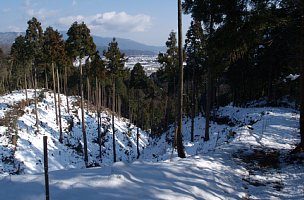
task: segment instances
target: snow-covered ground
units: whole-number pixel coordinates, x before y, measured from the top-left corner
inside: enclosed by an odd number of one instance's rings
[[[195,141],[190,143],[190,119],[185,119],[183,129],[185,150],[187,155],[186,159],[179,159],[172,147],[167,141],[171,141],[174,133],[173,126],[159,138],[149,139],[147,133],[141,132],[143,138],[140,159],[135,161],[136,149],[134,142],[135,135],[131,142],[133,146],[128,149],[132,158],[123,153],[129,145],[125,145],[129,137],[122,139],[123,134],[117,134],[117,139],[122,150],[119,155],[122,161],[112,164],[111,141],[111,133],[109,129],[109,143],[105,143],[105,154],[102,162],[96,158],[98,151],[92,141],[93,136],[89,139],[90,161],[98,161],[99,167],[87,169],[83,168],[82,156],[58,141],[58,129],[54,121],[51,93],[46,93],[46,99],[42,101],[39,107],[44,132],[40,136],[35,135],[33,125],[34,115],[25,114],[18,119],[20,137],[15,154],[19,161],[23,159],[25,175],[8,175],[0,177],[0,199],[44,199],[44,176],[41,163],[36,164],[37,160],[41,158],[42,135],[49,135],[50,176],[50,199],[118,199],[304,199],[304,168],[303,155],[290,155],[289,153],[299,141],[299,113],[291,108],[272,108],[268,107],[252,108],[239,108],[228,106],[220,108],[217,112],[216,122],[212,123],[210,129],[210,141],[203,143],[204,127],[204,117],[198,116],[195,120]],[[75,125],[70,135],[66,135],[65,141],[70,140],[73,145],[81,141],[81,128],[75,118]],[[88,124],[88,135],[94,134],[95,120],[93,113],[86,113],[86,120]],[[126,131],[127,124],[121,120],[116,120],[118,133]],[[7,112],[7,103],[1,102],[1,112]],[[1,148],[5,149],[4,145],[5,140],[0,139]],[[6,164],[0,161],[1,167],[5,169]],[[74,108],[80,117],[79,107]],[[104,117],[108,119],[108,115],[104,112]],[[67,168],[76,168],[74,169],[58,170]],[[2,150],[2,155],[8,152]],[[102,123],[109,123],[107,119]],[[67,116],[64,110],[62,115]],[[0,138],[5,138],[2,133]]]
[[[40,125],[39,126],[39,132],[36,132],[34,107],[34,103],[23,108],[23,115],[14,120],[17,125],[14,131],[6,124],[2,124],[0,130],[0,175],[10,173],[25,174],[31,174],[43,172],[43,136],[48,136],[48,143],[49,163],[50,171],[62,169],[77,168],[85,167],[83,156],[83,137],[81,125],[81,111],[77,97],[69,97],[70,107],[70,113],[67,113],[66,100],[65,96],[61,94],[61,107],[63,134],[64,139],[62,145],[59,141],[59,128],[56,123],[54,100],[54,94],[51,92],[39,91],[40,96],[43,97],[39,102],[38,107]],[[102,123],[101,132],[106,135],[101,141],[105,144],[102,146],[101,159],[98,142],[97,117],[94,111],[85,112],[85,118],[88,144],[89,166],[97,166],[103,163],[113,163],[112,144],[112,136],[111,115],[106,111],[100,114]],[[117,161],[132,161],[137,157],[136,136],[136,127],[125,119],[115,117],[116,143]],[[21,105],[16,106],[22,99],[26,99],[24,91],[16,91],[11,95],[7,95],[1,98],[1,108],[0,112],[1,120],[11,110]],[[148,133],[140,130],[140,138],[139,142],[140,146],[140,152],[148,143]],[[18,134],[17,146],[12,145],[12,133]],[[32,98],[34,94],[32,90],[28,96]]]

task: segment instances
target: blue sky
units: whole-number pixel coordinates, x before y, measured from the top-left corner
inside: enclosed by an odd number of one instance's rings
[[[48,26],[50,26],[61,31],[67,30],[74,21],[84,21],[91,30],[92,34],[107,37],[121,37],[131,39],[151,45],[164,45],[171,30],[177,31],[177,0],[2,0],[0,3],[0,32],[9,31],[25,31],[27,27],[27,21],[34,16],[41,22],[44,29]],[[185,33],[189,26],[191,18],[184,15],[183,20],[183,32]]]

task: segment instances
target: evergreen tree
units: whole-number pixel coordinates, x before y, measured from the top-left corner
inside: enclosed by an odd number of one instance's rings
[[[178,65],[178,51],[176,33],[172,31],[169,35],[168,39],[166,43],[167,49],[166,53],[158,53],[158,61],[161,65],[161,66],[156,73],[156,82],[158,86],[162,88],[165,96],[165,104],[163,120],[164,122],[164,126],[167,127],[169,123],[176,122],[177,110],[176,111],[177,105],[176,107],[177,101],[176,101],[177,97]]]
[[[109,43],[107,51],[104,51],[104,53],[106,65],[107,70],[111,78],[112,86],[112,121],[113,141],[113,162],[116,162],[116,151],[115,132],[114,115],[116,104],[115,105],[116,99],[116,82],[118,78],[123,76],[125,72],[124,66],[126,59],[124,58],[124,54],[121,53],[115,38],[113,38],[112,42]]]
[[[11,48],[11,52],[10,53],[12,60],[13,64],[13,68],[12,73],[13,71],[13,77],[18,80],[16,80],[16,86],[19,79],[24,79],[24,84],[23,88],[25,88],[26,100],[27,103],[28,101],[27,88],[27,78],[29,74],[30,70],[29,58],[27,49],[25,37],[21,35],[17,37],[16,37],[14,42]]]
[[[147,84],[148,78],[145,73],[143,66],[139,63],[136,63],[131,71],[130,82],[130,88],[135,90],[136,95],[133,101],[133,102],[137,104],[136,106],[136,115],[137,135],[137,159],[138,159],[140,155],[139,148],[139,126],[142,125],[143,125],[143,120],[142,116],[145,109],[145,108],[146,107],[142,106],[144,98],[144,94],[143,90],[147,88]],[[141,120],[141,125],[140,123]]]
[[[11,84],[10,81],[12,72],[14,72],[12,68],[10,67],[11,65],[8,59],[4,54],[2,48],[0,48],[0,94],[5,93],[7,90],[8,87],[9,89]],[[18,78],[17,81],[18,83]],[[16,84],[18,84],[17,82]]]
[[[96,45],[94,44],[92,36],[90,35],[90,31],[87,27],[83,21],[80,25],[76,22],[74,22],[69,29],[67,33],[68,37],[67,41],[66,42],[66,46],[68,54],[68,56],[74,60],[78,59],[79,63],[80,77],[80,89],[82,117],[82,126],[84,145],[84,160],[87,167],[88,165],[88,154],[87,147],[86,130],[84,116],[84,102],[83,97],[84,99],[83,82],[83,72],[82,59],[86,57],[87,56],[91,56],[95,53],[96,49]]]
[[[39,129],[39,122],[37,106],[38,102],[37,97],[37,68],[39,63],[43,57],[43,44],[44,40],[42,26],[41,28],[41,24],[34,16],[32,19],[27,22],[28,23],[28,27],[26,31],[25,39],[26,41],[29,59],[34,68],[34,79],[35,99],[35,105],[36,121],[36,125],[38,131]]]
[[[132,88],[139,89],[143,89],[147,87],[147,81],[148,77],[146,75],[143,67],[140,63],[136,63],[131,71],[130,82],[130,87]]]
[[[44,49],[44,53],[46,57],[47,62],[51,64],[52,68],[53,76],[53,82],[54,98],[55,106],[56,122],[57,126],[59,120],[59,125],[60,135],[59,140],[62,144],[63,140],[62,125],[61,121],[60,102],[61,102],[58,98],[58,101],[59,119],[58,117],[57,110],[56,89],[55,66],[56,63],[57,68],[57,72],[60,62],[61,59],[62,61],[62,57],[65,57],[65,46],[64,41],[62,37],[58,31],[54,31],[52,27],[47,27],[45,32],[44,35],[44,46],[43,44]],[[60,88],[59,84],[57,85],[58,89],[58,96],[59,98],[60,91],[59,87]],[[56,78],[59,79],[59,77]]]
[[[187,31],[185,43],[185,49],[187,57],[186,58],[186,64],[187,64],[185,68],[186,80],[191,83],[191,94],[187,94],[191,96],[191,141],[194,142],[194,122],[196,103],[196,99],[198,96],[197,91],[198,93],[198,87],[197,89],[198,82],[200,78],[206,70],[206,39],[204,36],[203,30],[200,21],[191,21],[191,24],[188,31]]]
[[[185,0],[183,6],[186,13],[191,13],[194,20],[202,21],[208,35],[207,46],[207,64],[208,68],[207,75],[207,84],[206,107],[206,114],[205,131],[205,135],[204,140],[207,141],[209,140],[209,131],[210,115],[212,104],[212,98],[213,88],[212,84],[214,77],[212,71],[215,66],[214,65],[215,57],[214,53],[215,47],[211,45],[210,41],[211,41],[213,36],[216,25],[220,25],[224,18],[223,14],[223,10],[222,1],[218,0]]]
[[[89,75],[93,80],[95,77],[95,102],[97,117],[97,121],[98,127],[97,129],[98,133],[98,137],[99,151],[100,153],[99,155],[100,159],[102,155],[102,151],[101,147],[102,143],[101,124],[101,109],[103,101],[102,96],[102,90],[106,77],[106,70],[105,65],[103,61],[100,56],[98,51],[96,51],[92,58],[92,61],[90,67],[91,67],[89,71]]]
[[[174,94],[176,91],[175,89],[176,87],[178,67],[178,51],[176,33],[172,31],[169,35],[168,39],[166,43],[167,50],[166,53],[159,53],[158,56],[158,61],[161,65],[160,69],[157,72],[158,79],[160,80],[160,83],[167,83],[168,85],[168,94],[173,92]]]

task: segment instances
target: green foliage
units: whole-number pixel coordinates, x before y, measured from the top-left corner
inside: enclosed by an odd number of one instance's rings
[[[124,54],[122,53],[121,52],[118,46],[118,44],[115,38],[113,38],[112,42],[109,43],[107,51],[104,51],[105,60],[106,64],[106,68],[108,72],[114,80],[118,77],[121,77],[126,76],[126,70],[124,66],[125,66],[126,59]]]
[[[92,36],[90,35],[90,31],[84,22],[80,24],[77,23],[79,22],[74,22],[69,29],[67,33],[68,37],[66,41],[66,49],[68,53],[68,56],[74,59],[78,57],[81,58],[79,59],[86,57],[84,56],[89,56],[93,55],[96,51],[96,45],[94,44]]]
[[[61,34],[56,30],[55,30],[51,27],[47,27],[44,33],[44,38],[43,51],[45,58],[45,60],[49,63],[56,62],[58,65],[60,60],[61,61],[66,57],[65,54],[65,44]]]
[[[42,56],[43,50],[43,46],[44,38],[43,31],[41,25],[41,23],[34,17],[26,23],[28,23],[28,28],[27,28],[25,37],[26,43],[26,48],[28,52],[28,57],[30,60],[34,60],[36,62],[44,56]]]
[[[96,76],[99,80],[104,81],[102,80],[106,79],[106,67],[104,62],[101,58],[98,51],[96,51],[92,58],[92,61],[90,65],[90,73],[89,71],[90,77],[94,77]]]
[[[140,63],[136,63],[131,71],[130,82],[130,87],[136,89],[142,89],[147,88],[147,82],[148,78],[145,73],[144,69]]]
[[[11,52],[10,55],[14,64],[13,65],[14,71],[13,69],[14,75],[15,75],[19,77],[23,75],[25,74],[23,73],[29,73],[30,69],[29,71],[28,63],[30,58],[29,53],[27,50],[27,46],[26,41],[24,36],[21,35],[17,37],[11,48]]]
[[[177,44],[176,33],[172,31],[170,34],[168,39],[166,43],[167,49],[166,53],[159,53],[158,57],[158,61],[161,65],[161,67],[157,72],[157,74],[158,84],[163,87],[165,86],[164,83],[168,84],[168,89],[167,87],[168,92],[175,93],[177,81],[178,73],[178,51]]]
[[[185,74],[185,78],[192,79],[192,75],[191,77],[190,74],[194,73],[197,75],[202,74],[203,71],[206,71],[207,66],[206,65],[206,59],[207,61],[206,54],[206,38],[203,32],[202,26],[200,21],[191,21],[191,24],[186,34],[185,44],[186,58]]]

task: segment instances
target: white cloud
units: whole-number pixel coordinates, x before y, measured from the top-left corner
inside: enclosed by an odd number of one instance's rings
[[[71,16],[59,18],[58,22],[60,23],[58,24],[64,25],[62,26],[68,27],[72,25],[72,22],[73,24],[76,20],[78,22],[87,21],[85,17],[80,15],[76,16]]]
[[[64,17],[59,19],[59,23],[66,26],[70,26],[75,21],[81,22],[83,21],[87,24],[89,28],[97,32],[143,32],[147,30],[151,25],[151,17],[147,15],[142,14],[134,15],[130,15],[125,12],[108,12],[104,13],[100,13],[93,16],[72,16]]]
[[[37,10],[31,9],[33,8],[29,8],[26,10],[26,14],[30,17],[35,17],[39,19],[40,20],[45,20],[49,17],[55,16],[57,13],[57,11],[53,10],[47,10],[43,8]]]
[[[34,3],[30,0],[26,0],[25,3],[24,9],[25,13],[29,18],[34,17],[35,17],[40,21],[45,21],[49,18],[57,15],[58,13],[59,12],[55,10],[51,10],[43,8],[38,8],[37,9],[38,5],[37,3]]]

